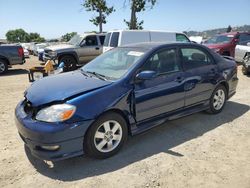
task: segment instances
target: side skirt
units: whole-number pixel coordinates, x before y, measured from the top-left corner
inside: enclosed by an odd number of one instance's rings
[[[162,124],[166,122],[167,121],[177,119],[186,116],[202,111],[207,110],[209,107],[209,101],[206,101],[205,103],[180,109],[176,111],[164,114],[162,114],[158,116],[135,123],[137,124],[132,124],[131,127],[131,133],[132,135],[136,135],[144,132],[152,128]]]

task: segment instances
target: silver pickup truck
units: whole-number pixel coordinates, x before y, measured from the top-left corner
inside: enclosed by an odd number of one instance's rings
[[[46,61],[50,59],[50,60],[54,60],[58,61],[58,65],[59,64],[64,61],[64,67],[65,71],[70,71],[76,69],[77,65],[82,65],[87,63],[102,53],[103,44],[105,39],[105,34],[87,33],[82,34],[84,35],[75,35],[69,42],[62,44],[51,46],[48,47],[44,49],[44,60]]]
[[[0,47],[0,74],[7,72],[8,68],[12,66],[13,65],[21,64],[25,63],[24,52],[23,48],[19,45],[13,45],[5,44],[1,44]]]

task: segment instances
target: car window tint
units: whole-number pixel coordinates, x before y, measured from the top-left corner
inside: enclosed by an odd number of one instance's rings
[[[117,47],[118,46],[119,32],[113,32],[112,37],[111,35],[111,39],[110,46],[113,47]]]
[[[250,41],[250,34],[241,34],[239,38],[239,44],[241,44],[247,41]]]
[[[142,68],[142,70],[151,70],[157,72],[157,74],[161,74],[175,72],[180,70],[180,67],[177,60],[176,49],[165,49],[156,53],[146,62]]]
[[[85,40],[86,40],[86,46],[93,46],[98,45],[97,39],[96,36],[87,36]]]
[[[104,44],[105,36],[99,36],[100,42],[102,46]]]
[[[212,61],[208,55],[201,50],[200,50],[196,48],[182,48],[181,51],[182,60],[184,68],[186,69],[190,69],[199,67],[208,65],[212,63]]]
[[[176,41],[181,42],[189,42],[190,41],[185,35],[181,34],[176,34]]]
[[[103,46],[104,45],[105,46],[109,46],[109,44],[111,33],[108,33],[105,38]]]

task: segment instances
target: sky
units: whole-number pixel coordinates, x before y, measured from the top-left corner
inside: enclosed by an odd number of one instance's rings
[[[217,28],[227,27],[228,25],[235,26],[250,24],[250,0],[165,0],[158,0],[154,8],[138,14],[139,20],[143,19],[144,21],[143,29],[176,31],[180,32],[188,30],[193,30],[200,31]],[[43,37],[47,39],[58,38],[68,32],[76,32],[81,33],[88,31],[98,30],[98,27],[95,26],[88,20],[96,14],[92,12],[86,12],[81,5],[84,0],[0,0],[0,38],[6,38],[5,35],[8,30],[22,28],[27,32],[38,32]],[[123,20],[125,19],[129,20],[130,15],[129,4],[129,0],[107,0],[108,5],[115,7],[116,11],[107,18],[108,23],[103,26],[105,31],[116,29],[125,29],[127,28]],[[125,7],[124,2],[126,2]]]

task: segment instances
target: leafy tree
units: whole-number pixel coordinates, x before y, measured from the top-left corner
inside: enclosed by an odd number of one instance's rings
[[[102,32],[103,30],[103,24],[106,24],[107,22],[106,17],[111,14],[111,13],[115,11],[114,7],[113,6],[109,7],[107,5],[106,0],[84,0],[84,3],[81,5],[87,10],[85,11],[97,12],[98,14],[98,16],[94,17],[88,21],[92,22],[94,25],[98,26],[99,24],[99,32]]]
[[[28,42],[30,41],[29,34],[22,29],[18,29],[14,30],[10,30],[6,33],[6,37],[9,42],[13,42],[17,43],[18,42]]]
[[[231,32],[232,30],[232,28],[230,24],[227,29],[227,33]]]
[[[124,21],[130,29],[143,29],[143,26],[142,26],[144,22],[142,19],[142,21],[138,21],[138,19],[135,14],[146,10],[148,7],[147,5],[149,4],[149,6],[152,9],[156,2],[156,0],[130,0],[131,17],[129,22],[124,19]],[[125,4],[126,2],[126,0],[125,0]]]
[[[39,35],[41,34],[35,33],[30,33],[29,35],[31,43],[32,42],[45,42],[45,39],[44,38]]]
[[[22,29],[17,29],[15,30],[10,30],[6,33],[6,37],[8,41],[13,43],[24,42],[44,42],[45,40],[44,38],[39,35],[41,34],[35,33],[30,33],[30,34],[26,32]]]
[[[78,34],[76,32],[72,32],[70,33],[66,33],[66,34],[62,36],[62,41],[67,42],[75,35]]]

